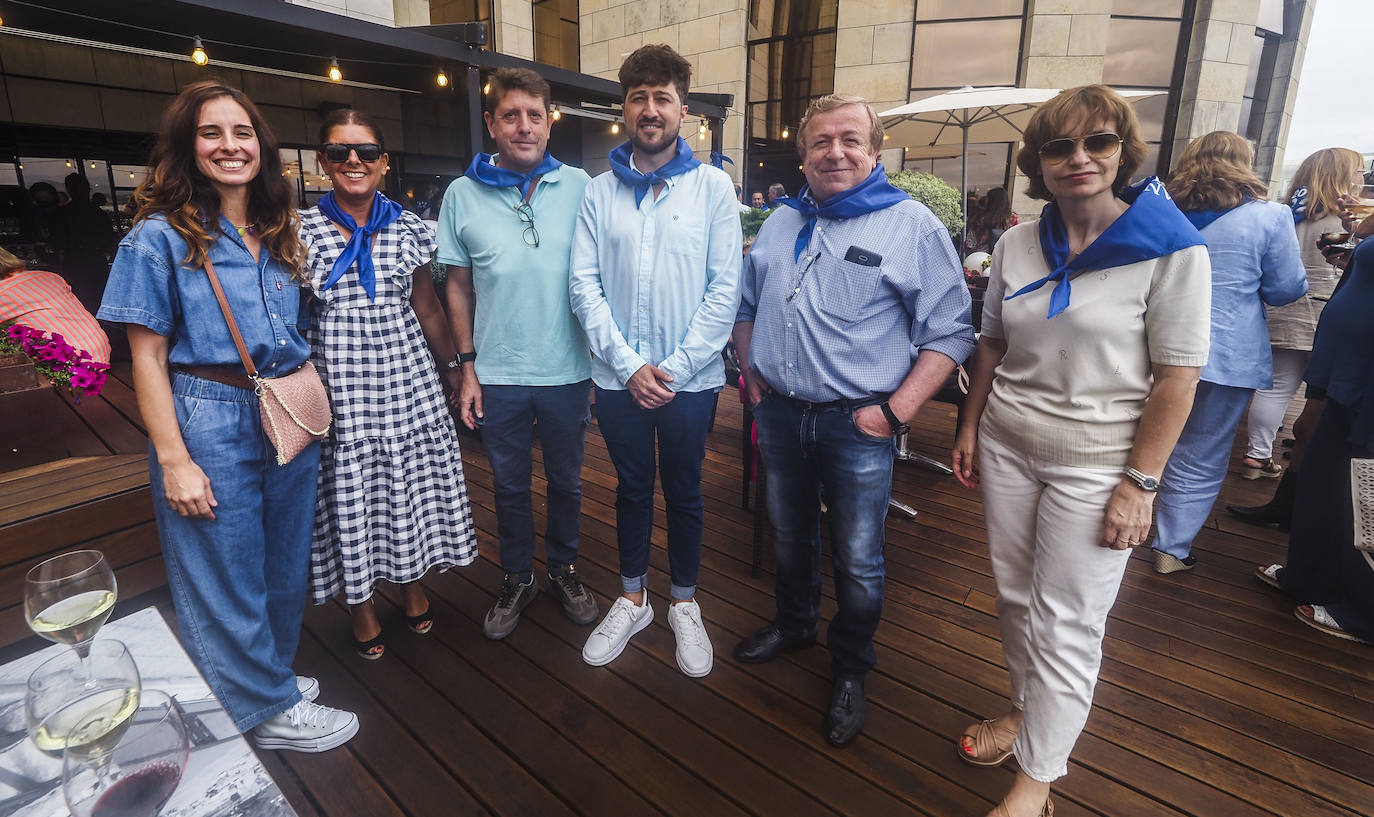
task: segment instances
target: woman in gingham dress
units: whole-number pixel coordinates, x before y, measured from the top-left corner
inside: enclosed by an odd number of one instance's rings
[[[432,228],[378,192],[389,162],[380,130],[363,114],[345,108],[327,116],[321,128],[320,163],[334,188],[314,209],[302,213],[302,236],[307,249],[306,265],[318,297],[310,338],[313,360],[328,389],[335,416],[332,436],[322,448],[311,570],[311,600],[321,604],[342,590],[351,608],[356,652],[365,659],[380,659],[385,649],[371,596],[379,579],[401,584],[408,628],[423,635],[432,627],[429,604],[419,580],[429,569],[468,564],[476,556],[476,544],[455,429],[445,404],[431,349],[440,360],[455,360],[456,349],[433,286],[428,264],[436,249]],[[443,369],[456,393],[461,369],[450,366]]]

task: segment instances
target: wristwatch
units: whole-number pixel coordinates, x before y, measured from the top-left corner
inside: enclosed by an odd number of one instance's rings
[[[452,360],[445,365],[449,369],[461,369],[465,363],[476,360],[477,355],[475,351],[474,352],[460,353]]]
[[[1143,490],[1150,492],[1158,492],[1160,485],[1159,478],[1148,475],[1132,467],[1128,467],[1124,469],[1123,474]]]
[[[909,432],[909,425],[900,421],[891,408],[889,402],[885,401],[879,405],[894,435],[905,433]]]

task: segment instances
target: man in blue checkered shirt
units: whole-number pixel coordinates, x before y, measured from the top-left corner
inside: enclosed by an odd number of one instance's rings
[[[742,300],[733,334],[758,428],[776,542],[776,617],[770,625],[739,643],[734,655],[743,662],[766,662],[785,650],[810,645],[816,638],[820,596],[820,519],[822,494],[828,507],[838,608],[827,633],[834,679],[825,732],[830,743],[843,747],[859,733],[867,716],[863,680],[876,661],[872,640],[882,613],[884,524],[891,490],[893,438],[974,348],[969,296],[947,230],[928,209],[888,183],[876,156],[883,140],[878,117],[861,97],[830,95],[814,101],[802,121],[797,140],[807,184],[796,199],[786,199],[763,226],[746,260],[742,275]]]

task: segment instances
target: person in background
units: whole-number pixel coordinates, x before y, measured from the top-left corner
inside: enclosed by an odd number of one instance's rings
[[[501,565],[505,574],[495,602],[483,621],[483,635],[494,640],[509,636],[538,592],[532,565],[536,547],[531,488],[533,436],[537,427],[547,486],[545,540],[547,589],[573,622],[586,626],[599,616],[596,601],[583,585],[575,567],[579,551],[582,486],[580,475],[589,414],[590,370],[587,339],[571,309],[568,292],[570,250],[578,211],[589,177],[548,154],[551,93],[548,83],[532,69],[502,68],[491,75],[485,120],[498,154],[478,153],[463,176],[451,185],[440,212],[438,259],[450,268],[446,294],[462,375],[458,404],[460,419],[471,429],[480,429],[491,467]]]
[[[1278,478],[1284,470],[1272,458],[1275,436],[1306,368],[1319,316],[1338,279],[1338,272],[1324,259],[1316,243],[1322,234],[1344,232],[1340,216],[1363,180],[1363,160],[1357,152],[1343,148],[1327,148],[1313,154],[1305,159],[1290,183],[1287,199],[1297,231],[1297,240],[1308,279],[1308,295],[1286,306],[1270,306],[1266,312],[1273,363],[1273,386],[1256,391],[1247,417],[1248,442],[1241,475],[1243,479]],[[1294,484],[1290,482],[1283,490],[1291,491]]]
[[[784,186],[780,183],[773,183],[768,187],[767,202],[767,209],[771,210],[776,209],[779,205],[779,199],[786,197],[786,191]]]
[[[94,316],[86,310],[63,278],[52,272],[25,269],[24,261],[0,247],[0,322],[14,321],[25,326],[61,336],[72,347],[87,352],[93,361],[109,365],[111,358],[110,340]]]
[[[1263,319],[1264,305],[1281,306],[1301,298],[1309,287],[1289,208],[1266,200],[1267,188],[1252,171],[1253,153],[1247,140],[1233,132],[1215,131],[1192,141],[1176,162],[1167,186],[1175,203],[1206,239],[1212,272],[1209,360],[1202,370],[1189,417],[1162,476],[1156,515],[1156,538],[1151,542],[1156,573],[1166,574],[1193,569],[1192,541],[1209,517],[1226,472],[1237,427],[1255,389],[1271,386],[1273,366]]]
[[[1031,817],[1053,813],[1048,798],[1052,782],[1066,775],[1068,758],[1088,716],[1100,664],[1104,629],[1132,549],[1146,540],[1159,478],[1188,415],[1200,369],[1207,360],[1211,271],[1203,238],[1174,205],[1157,179],[1126,187],[1147,153],[1132,106],[1104,85],[1067,89],[1037,109],[1025,131],[1016,166],[1029,177],[1029,196],[1049,200],[1038,222],[1011,227],[996,245],[969,391],[951,460],[960,482],[982,490],[1002,640],[1011,682],[1010,711],[969,727],[957,741],[957,753],[966,763],[991,768],[1015,754],[1018,768],[1014,784],[988,817]]]
[[[77,173],[70,173],[63,181],[72,201],[57,212],[57,243],[63,254],[62,269],[63,275],[88,311],[98,309],[108,273],[108,254],[114,238],[112,223],[108,215],[91,200],[89,181]]]
[[[735,183],[735,193],[738,204],[738,208],[741,213],[753,209],[750,205],[745,203],[743,199],[743,184]]]
[[[764,197],[763,193],[759,191],[756,191],[752,194],[751,201],[752,208],[757,209],[765,210],[769,209]]]
[[[256,107],[241,91],[208,79],[186,86],[165,112],[145,180],[133,194],[140,208],[133,228],[120,244],[98,318],[127,325],[138,405],[148,433],[151,495],[182,643],[235,724],[261,748],[317,752],[340,746],[358,732],[356,714],[314,704],[320,685],[313,678],[294,676],[290,667],[301,637],[320,446],[312,443],[282,466],[263,429],[259,403],[204,268],[212,263],[255,367],[265,378],[288,374],[304,364],[310,350],[300,331],[308,315],[294,189],[283,173],[278,142]]]
[[[1018,223],[1018,217],[1011,210],[1010,200],[1005,188],[995,187],[988,191],[981,205],[972,217],[969,240],[970,252],[991,252],[997,241],[1008,228]]]
[[[318,164],[332,181],[332,190],[300,218],[306,272],[317,295],[309,338],[312,359],[328,391],[334,411],[333,431],[322,447],[311,562],[311,601],[320,605],[341,592],[350,607],[355,652],[368,661],[385,654],[382,628],[372,600],[379,581],[387,581],[400,586],[404,619],[409,630],[422,636],[432,629],[433,619],[421,580],[431,569],[445,570],[472,562],[477,550],[457,436],[434,360],[455,361],[456,347],[434,286],[430,263],[437,249],[431,225],[379,192],[390,163],[381,130],[369,116],[353,109],[338,109],[325,116],[319,134]],[[460,386],[460,370],[447,366],[442,372],[455,392]]]
[[[865,682],[877,659],[873,644],[885,597],[884,528],[891,491],[894,439],[974,347],[969,294],[945,228],[925,206],[890,184],[878,159],[883,129],[872,108],[860,97],[830,94],[812,102],[801,121],[797,143],[807,183],[796,200],[784,198],[762,228],[744,267],[741,303],[733,333],[767,473],[768,513],[776,532],[776,613],[769,625],[740,642],[733,654],[744,663],[762,663],[815,641],[820,616],[821,497],[828,506],[838,609],[827,630],[833,682],[824,733],[833,746],[847,746],[864,727],[867,713]]]
[[[622,593],[584,645],[583,660],[598,667],[618,658],[630,638],[653,620],[647,589],[656,459],[665,498],[670,581],[668,619],[675,636],[677,664],[688,677],[704,677],[713,668],[713,652],[695,596],[700,568],[704,513],[700,481],[707,429],[724,379],[723,353],[738,308],[742,231],[729,175],[698,161],[679,131],[685,112],[692,65],[667,45],[645,45],[629,55],[619,71],[628,141],[610,152],[611,170],[590,181],[582,202],[573,243],[570,293],[572,308],[587,335],[592,352],[598,424],[617,473],[616,521]]]

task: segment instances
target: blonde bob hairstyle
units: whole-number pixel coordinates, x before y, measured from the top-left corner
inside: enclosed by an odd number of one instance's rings
[[[4,279],[13,273],[25,269],[25,264],[21,259],[0,247],[0,279]]]
[[[1328,148],[1317,151],[1304,159],[1291,181],[1287,196],[1290,201],[1294,192],[1301,187],[1307,187],[1307,217],[1314,219],[1341,212],[1342,208],[1338,201],[1341,196],[1349,193],[1354,175],[1363,169],[1363,160],[1360,154],[1353,150],[1345,148]]]
[[[796,145],[800,157],[804,159],[807,152],[805,136],[807,127],[814,116],[832,111],[848,105],[860,105],[866,112],[870,122],[869,144],[871,154],[876,154],[882,145],[884,130],[877,115],[866,99],[860,96],[844,94],[828,94],[812,101],[805,112],[798,128]]]
[[[1231,209],[1240,205],[1248,199],[1265,199],[1269,188],[1253,173],[1253,151],[1248,141],[1236,133],[1225,131],[1214,131],[1192,141],[1183,152],[1168,179],[1167,190],[1179,208],[1186,211]]]
[[[1067,136],[1071,129],[1098,122],[1106,122],[1122,140],[1118,173],[1112,185],[1113,193],[1118,196],[1141,166],[1148,148],[1141,138],[1138,120],[1130,104],[1117,93],[1105,85],[1095,84],[1066,89],[1039,107],[1033,115],[1023,134],[1023,144],[1016,156],[1017,167],[1029,178],[1027,193],[1030,197],[1051,201],[1054,197],[1045,186],[1040,164],[1039,150],[1046,142]]]

